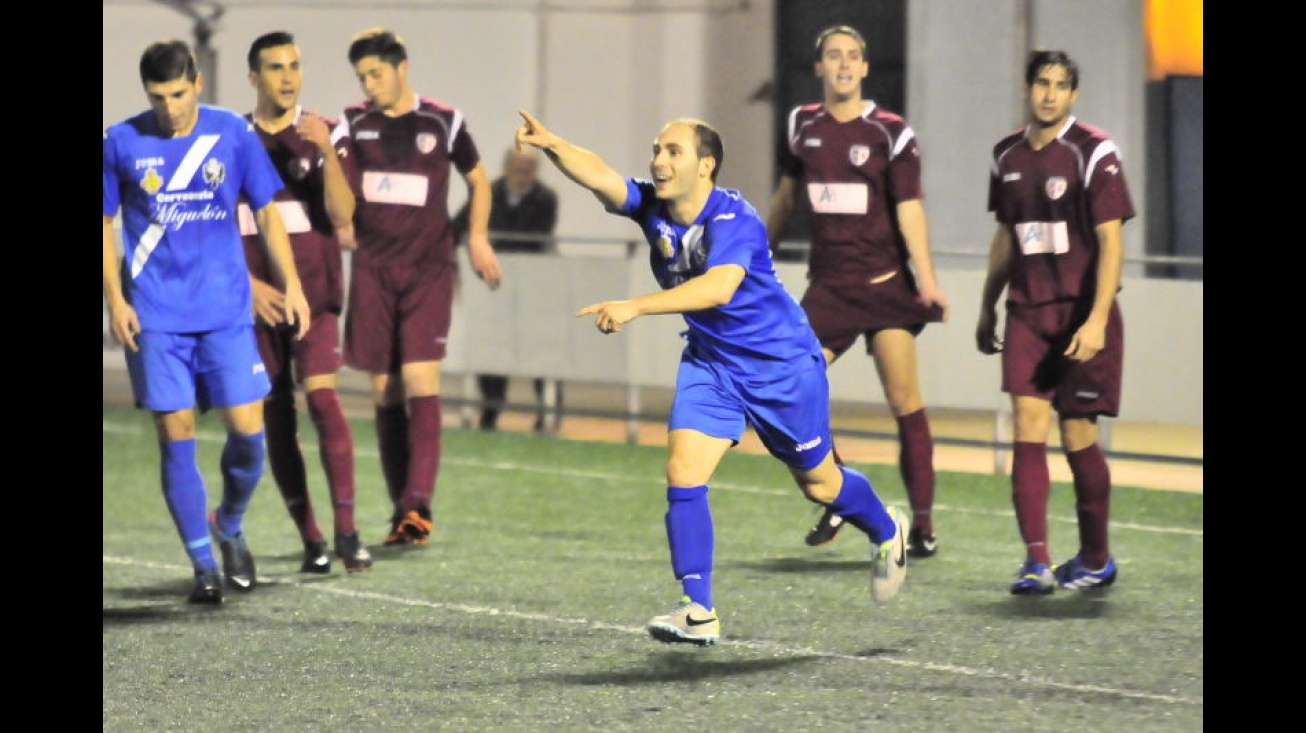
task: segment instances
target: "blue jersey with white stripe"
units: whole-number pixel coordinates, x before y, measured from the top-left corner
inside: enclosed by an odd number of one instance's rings
[[[113,125],[105,131],[103,149],[103,214],[113,216],[121,209],[123,257],[121,275],[124,297],[135,308],[143,330],[178,333],[207,331],[252,322],[252,296],[236,211],[242,192],[256,211],[269,203],[284,184],[249,122],[236,112],[201,104],[195,129],[185,137],[171,137],[161,132],[152,109]]]
[[[676,223],[669,216],[666,203],[657,199],[651,180],[627,178],[627,202],[617,213],[637,221],[650,245],[650,266],[662,289],[671,289],[717,265],[737,264],[747,273],[728,304],[682,314],[687,326],[687,347],[700,357],[720,363],[734,376],[749,381],[768,381],[822,363],[819,344],[799,303],[784,287],[773,265],[765,224],[755,209],[735,190],[715,188],[695,221],[687,227]]]

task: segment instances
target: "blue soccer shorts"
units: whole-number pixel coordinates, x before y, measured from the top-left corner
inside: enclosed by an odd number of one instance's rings
[[[170,412],[197,407],[202,413],[213,407],[233,407],[263,399],[270,392],[270,382],[258,350],[253,324],[195,333],[140,332],[136,339],[140,351],[124,350],[136,405],[154,412]]]
[[[738,442],[746,426],[751,424],[768,451],[791,468],[807,471],[819,464],[833,446],[830,423],[829,384],[823,361],[819,357],[779,379],[767,382],[754,382],[734,376],[721,365],[699,359],[686,348],[679,366],[676,389],[671,407],[668,430],[692,429],[708,435]]]

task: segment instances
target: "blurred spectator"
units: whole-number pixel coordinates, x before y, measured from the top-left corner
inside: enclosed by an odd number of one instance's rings
[[[556,226],[558,206],[556,192],[538,179],[538,152],[531,148],[520,151],[511,148],[505,153],[502,175],[492,182],[492,202],[489,225],[492,244],[497,253],[547,253],[555,250],[551,237]],[[479,427],[485,430],[497,430],[497,420],[506,403],[508,376],[501,374],[477,374],[482,403]],[[562,396],[561,384],[542,378],[534,378],[533,384],[536,401],[535,432],[544,431],[546,424],[546,413],[550,406],[547,391],[550,386],[554,389],[555,428],[560,416]],[[461,243],[467,232],[470,206],[466,202],[453,219],[454,236]],[[531,235],[523,238],[513,238],[516,234]]]

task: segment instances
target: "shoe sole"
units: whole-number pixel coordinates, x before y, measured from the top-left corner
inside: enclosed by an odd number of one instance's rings
[[[660,642],[669,644],[674,643],[687,643],[702,647],[715,645],[719,641],[719,636],[692,636],[686,635],[675,627],[663,625],[650,625],[647,630],[651,637]]]

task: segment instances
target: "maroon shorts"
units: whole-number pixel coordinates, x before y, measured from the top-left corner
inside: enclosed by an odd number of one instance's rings
[[[1075,331],[1083,322],[1088,307],[1085,303],[1067,302],[1033,306],[1008,306],[1003,337],[1002,366],[1002,390],[1013,395],[1037,397],[1050,401],[1061,418],[1075,418],[1102,415],[1116,417],[1119,411],[1123,366],[1123,321],[1118,305],[1114,303],[1109,313],[1103,350],[1088,362],[1076,362],[1063,355]]]
[[[859,336],[865,336],[867,354],[872,352],[872,338],[876,332],[890,328],[901,328],[917,336],[929,322],[940,322],[943,318],[943,308],[925,306],[919,301],[914,282],[901,271],[880,284],[867,281],[844,284],[812,281],[803,296],[801,304],[822,346],[839,356],[850,348]]]
[[[354,266],[351,273],[345,329],[345,362],[352,368],[372,374],[397,373],[403,364],[426,361],[440,361],[445,359],[452,315],[456,263],[443,261],[400,266]]]
[[[300,383],[309,377],[338,372],[343,364],[340,347],[339,317],[335,312],[323,311],[312,315],[310,329],[303,339],[296,341],[292,329],[284,325],[273,328],[261,323],[255,329],[259,351],[273,386]]]

